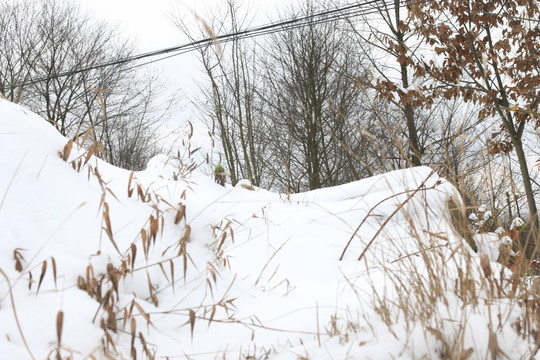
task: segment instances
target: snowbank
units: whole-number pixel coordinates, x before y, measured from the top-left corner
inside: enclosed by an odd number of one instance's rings
[[[337,187],[298,194],[288,199],[262,189],[223,188],[204,175],[178,179],[174,162],[162,156],[154,158],[145,171],[134,174],[111,166],[93,157],[78,172],[77,161],[86,160],[84,150],[73,149],[67,162],[58,156],[68,142],[43,120],[17,105],[0,99],[0,322],[1,358],[44,358],[58,354],[74,358],[135,357],[210,359],[247,357],[284,359],[309,358],[415,359],[443,357],[447,344],[459,344],[474,358],[486,358],[496,339],[502,352],[517,358],[531,354],[531,341],[521,338],[512,325],[520,317],[520,310],[512,301],[488,302],[483,306],[463,302],[455,285],[464,275],[459,269],[473,263],[468,280],[482,284],[486,275],[480,271],[478,258],[455,233],[448,210],[448,201],[460,199],[454,188],[427,167],[393,172]],[[497,314],[507,317],[496,328]]]

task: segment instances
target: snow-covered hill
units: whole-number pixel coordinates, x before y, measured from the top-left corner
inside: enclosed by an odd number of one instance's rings
[[[221,187],[199,172],[184,173],[179,162],[161,155],[153,159],[145,172],[132,173],[109,165],[72,146],[41,118],[16,105],[0,99],[0,359],[74,358],[237,359],[391,359],[450,358],[453,343],[465,358],[484,359],[497,350],[511,358],[530,358],[534,345],[530,337],[521,337],[516,327],[524,313],[515,301],[489,298],[487,281],[497,283],[499,277],[482,272],[479,259],[456,233],[448,208],[450,202],[459,203],[459,196],[451,185],[427,167],[393,172],[337,187],[288,196],[259,189]],[[493,274],[508,274],[492,262]]]

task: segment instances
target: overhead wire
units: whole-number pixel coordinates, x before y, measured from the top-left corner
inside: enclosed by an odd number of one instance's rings
[[[411,0],[400,2],[397,6],[392,1],[389,6],[385,0],[366,0],[361,3],[350,5],[300,17],[263,25],[256,27],[226,34],[209,37],[184,44],[144,53],[95,65],[63,72],[42,77],[38,77],[21,83],[14,84],[8,87],[12,89],[72,75],[117,65],[121,65],[137,61],[145,58],[166,55],[160,58],[118,70],[121,72],[129,71],[134,69],[187,53],[206,46],[216,43],[220,44],[238,40],[242,40],[288,30],[292,30],[309,25],[318,25],[334,21],[362,17],[378,13],[382,10],[389,11],[393,10],[397,7],[416,5],[434,1],[432,0]]]
[[[143,53],[91,66],[71,70],[36,78],[31,79],[27,81],[9,86],[12,89],[82,73],[107,67],[122,65],[150,57],[154,57],[162,55],[167,55],[157,59],[122,69],[120,69],[121,72],[128,71],[173,57],[178,56],[215,43],[220,44],[238,40],[242,40],[288,30],[292,30],[309,25],[317,25],[329,22],[366,16],[385,10],[393,10],[397,7],[393,1],[388,5],[385,0],[366,0],[360,3],[341,7],[299,17],[263,25],[222,35],[212,36],[180,45]],[[399,3],[398,7],[408,6],[418,4],[426,3],[433,0],[414,0]]]
[[[271,34],[284,31],[292,30],[310,25],[318,25],[334,21],[347,19],[379,13],[382,8],[379,6],[366,9],[358,8],[358,5],[335,9],[334,10],[310,15],[282,22],[263,25],[259,27],[219,36],[206,38],[201,40],[182,45],[177,47],[160,50],[161,51],[170,50],[167,52],[179,51],[177,53],[131,67],[129,69],[150,64],[193,51],[202,46],[206,46],[217,43],[222,44],[232,41],[238,40],[242,40]],[[414,2],[410,1],[400,7],[430,2],[431,0],[420,0]],[[372,0],[362,4],[363,6],[378,3],[384,3],[384,0]],[[390,6],[386,6],[384,10],[393,10],[396,8],[393,4]],[[144,57],[158,55],[154,53],[143,54]],[[307,20],[315,19],[309,22]]]

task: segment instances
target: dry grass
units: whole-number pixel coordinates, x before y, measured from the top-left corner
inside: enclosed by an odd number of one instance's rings
[[[540,278],[528,278],[529,262],[524,257],[511,265],[505,259],[502,251],[499,260],[503,264],[493,263],[486,257],[475,254],[476,248],[465,210],[458,200],[452,199],[447,203],[455,234],[432,233],[423,229],[421,218],[427,218],[427,214],[407,214],[410,239],[415,242],[417,251],[403,255],[391,262],[369,259],[368,278],[375,276],[372,281],[371,306],[380,319],[387,325],[389,333],[398,338],[399,329],[407,334],[407,339],[401,339],[404,349],[416,346],[415,330],[422,329],[426,343],[437,343],[436,347],[426,354],[413,354],[430,359],[511,359],[513,355],[502,350],[501,344],[505,341],[503,328],[510,326],[518,336],[530,345],[530,351],[524,358],[533,358],[540,348]],[[385,221],[363,250],[363,256],[374,242],[388,241],[398,246],[395,239],[386,239],[383,230],[389,221]],[[337,327],[335,319],[331,319],[327,335],[345,337],[349,335],[351,330]],[[475,331],[488,333],[488,344],[472,342],[471,337]],[[418,193],[411,190],[410,200]],[[425,203],[424,209],[427,213],[430,207]],[[380,275],[385,280],[382,287]],[[476,339],[482,337],[476,333]],[[518,239],[515,244],[522,244]],[[356,287],[351,280],[351,287]]]
[[[538,256],[540,241],[538,229],[512,228],[511,222],[523,206],[523,198],[519,198],[518,179],[514,178],[511,169],[504,168],[504,174],[500,174],[500,162],[505,163],[504,159],[495,161],[488,153],[482,168],[465,168],[450,179],[467,201],[468,206],[464,206],[461,199],[449,198],[446,210],[454,228],[450,233],[434,233],[419,224],[428,217],[429,207],[427,203],[423,206],[424,213],[406,213],[407,202],[418,201],[425,189],[424,182],[416,189],[409,189],[406,197],[373,234],[366,230],[371,215],[384,203],[403,194],[397,193],[376,203],[361,220],[343,250],[340,260],[343,260],[351,244],[360,238],[359,233],[366,231],[369,235],[358,258],[366,264],[366,273],[371,285],[371,294],[362,293],[351,278],[345,279],[362,303],[366,296],[371,296],[371,308],[387,326],[389,334],[402,342],[405,350],[413,343],[416,329],[421,328],[427,343],[434,339],[438,347],[432,352],[415,356],[431,359],[469,359],[476,358],[505,359],[513,355],[502,350],[503,328],[509,324],[518,336],[530,345],[530,351],[524,358],[533,358],[540,349],[540,276],[540,266],[535,269],[529,264]],[[501,226],[507,229],[499,235],[512,239],[512,245],[501,246],[498,264],[476,254],[478,250],[468,215],[483,203],[493,213],[491,222],[483,222],[481,232],[492,232]],[[369,258],[370,248],[384,242],[397,246],[400,239],[387,237],[385,230],[398,213],[408,218],[409,237],[415,244],[416,250],[405,252],[392,261]],[[489,128],[470,138],[461,127],[448,141],[460,147],[455,154],[446,149],[445,164],[431,163],[434,173],[442,173],[446,170],[453,170],[452,162],[463,162],[469,148],[479,143]],[[472,329],[475,325],[469,316],[483,311],[484,330],[488,335],[487,345],[470,343]],[[332,317],[327,330],[327,335],[347,338],[352,332],[346,321]],[[373,111],[392,139],[404,159],[407,159],[407,153],[400,144],[399,137],[387,123],[383,115],[374,107]],[[405,328],[407,339],[398,339],[401,326]],[[352,322],[357,326],[371,323],[366,315],[364,321]],[[374,139],[370,145],[378,147]],[[479,157],[483,148],[480,144]],[[345,144],[340,145],[349,151]]]
[[[8,285],[10,298],[13,311],[13,313],[17,326],[20,335],[26,349],[31,358],[32,359],[36,359],[35,358],[27,342],[18,317],[16,307],[16,303],[13,296],[12,287],[8,276],[0,267],[0,274],[5,278]]]
[[[192,262],[188,252],[188,244],[191,237],[191,227],[186,222],[186,206],[182,203],[186,196],[185,190],[177,206],[170,204],[149,188],[144,187],[138,180],[133,172],[129,175],[127,186],[127,196],[150,206],[153,210],[140,232],[127,249],[121,248],[115,238],[110,205],[108,199],[111,195],[116,202],[118,199],[101,175],[97,166],[89,163],[90,158],[103,148],[96,141],[80,155],[72,159],[72,154],[75,143],[79,149],[83,149],[86,141],[96,136],[90,136],[93,130],[89,128],[82,137],[69,141],[59,155],[64,161],[69,162],[73,169],[80,173],[83,169],[88,169],[88,179],[92,178],[97,181],[102,190],[100,205],[102,222],[102,230],[118,254],[119,258],[119,265],[108,263],[106,269],[95,269],[91,262],[86,268],[85,274],[78,277],[77,286],[97,302],[98,306],[93,321],[99,323],[103,332],[101,347],[93,352],[90,358],[102,358],[115,359],[122,356],[116,344],[117,334],[124,333],[130,336],[130,355],[132,359],[141,358],[154,359],[156,351],[153,345],[148,342],[140,329],[152,327],[151,314],[141,306],[135,294],[128,306],[120,306],[127,301],[122,298],[119,289],[124,279],[139,272],[144,272],[147,282],[148,296],[141,299],[159,307],[159,295],[154,286],[154,282],[148,270],[153,267],[158,267],[172,291],[176,291],[177,275],[175,271],[175,264],[182,263],[184,282],[187,276],[188,264]],[[151,248],[155,247],[167,223],[185,227],[184,235],[174,244],[165,249],[162,254],[163,260],[149,264]],[[58,343],[55,353],[56,359],[71,359],[73,354],[62,350],[61,338],[64,313],[60,312],[57,319],[57,333]],[[184,177],[196,168],[194,164],[186,165],[178,158],[170,159],[179,164],[174,181]],[[210,324],[216,307],[231,307],[232,301],[224,297],[214,306],[214,310],[203,309],[205,313],[210,313]],[[184,309],[193,335],[197,309]],[[16,268],[22,268],[23,256],[20,249],[15,249]],[[47,262],[43,262],[42,269],[38,285],[38,292],[47,269]],[[145,266],[136,266],[137,254],[144,255]],[[216,281],[218,272],[217,268],[209,263],[212,278]],[[56,278],[56,265],[52,257],[53,270]],[[174,213],[173,217],[169,216],[169,211]],[[102,246],[100,241],[99,255]]]

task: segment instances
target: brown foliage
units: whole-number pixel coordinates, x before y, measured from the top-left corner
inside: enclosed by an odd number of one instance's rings
[[[512,127],[519,127],[521,122],[533,122],[536,127],[540,124],[538,113],[538,103],[540,96],[540,65],[538,58],[540,51],[540,29],[532,19],[538,19],[540,12],[537,0],[509,1],[472,2],[465,0],[456,0],[450,1],[437,0],[417,4],[410,7],[410,15],[417,33],[433,47],[439,59],[414,64],[417,73],[426,73],[444,85],[431,90],[448,98],[462,96],[465,100],[484,106],[481,117],[497,115],[507,122],[504,128],[511,134]],[[507,147],[494,148],[498,151],[506,151]],[[506,146],[512,146],[508,141]]]
[[[446,98],[459,97],[482,108],[479,114],[479,120],[491,118],[498,121],[499,130],[495,130],[488,144],[490,154],[515,152],[519,163],[531,219],[531,227],[537,231],[539,227],[538,213],[527,162],[523,148],[522,138],[527,124],[532,124],[536,130],[540,124],[539,104],[540,96],[540,28],[537,20],[540,16],[539,2],[535,0],[498,0],[483,2],[464,0],[436,0],[409,5],[411,19],[418,35],[434,48],[437,57],[431,60],[424,60],[415,64],[416,72],[425,73],[436,81],[436,85],[422,90],[435,96],[440,94]]]

